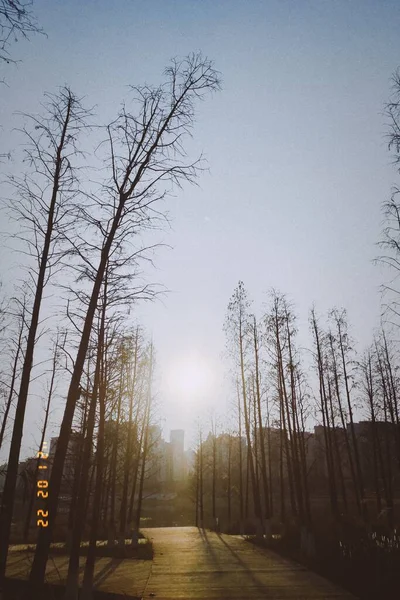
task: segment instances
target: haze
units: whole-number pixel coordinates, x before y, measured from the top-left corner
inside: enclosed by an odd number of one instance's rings
[[[157,238],[173,247],[158,250],[155,270],[148,270],[148,280],[163,283],[171,292],[160,302],[139,306],[133,317],[151,331],[157,352],[159,403],[167,436],[170,428],[185,428],[189,442],[193,427],[194,401],[185,402],[185,394],[201,393],[172,383],[168,373],[187,356],[199,356],[210,375],[199,402],[204,413],[210,406],[222,411],[229,399],[222,327],[229,298],[239,278],[260,304],[264,293],[272,286],[290,295],[300,317],[301,336],[307,337],[307,317],[313,301],[321,313],[333,306],[347,307],[353,334],[361,347],[370,342],[373,328],[379,324],[381,271],[373,265],[381,228],[381,203],[388,198],[396,177],[385,139],[386,127],[383,109],[390,96],[390,78],[399,63],[399,3],[394,1],[323,2],[269,1],[162,1],[140,2],[124,0],[117,2],[35,0],[35,14],[49,37],[36,36],[29,42],[19,42],[12,50],[21,63],[1,68],[8,85],[1,88],[2,152],[12,148],[19,136],[12,130],[22,124],[17,111],[36,112],[45,91],[52,92],[65,83],[89,105],[96,105],[97,122],[105,122],[114,116],[130,84],[158,83],[169,58],[200,50],[214,61],[223,78],[223,90],[201,106],[189,150],[192,158],[203,150],[211,171],[200,176],[198,188],[187,186],[169,202],[171,229],[160,233]],[[24,454],[30,454],[37,431],[35,406],[29,403],[27,419],[30,435],[25,436]],[[3,254],[2,274],[11,281],[10,262],[17,259]],[[59,429],[53,414],[54,433]]]

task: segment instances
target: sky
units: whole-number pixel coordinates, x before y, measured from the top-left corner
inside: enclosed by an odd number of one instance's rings
[[[373,264],[382,227],[381,203],[388,199],[397,177],[387,145],[384,105],[390,98],[392,73],[400,66],[400,4],[396,1],[376,1],[206,0],[113,1],[34,0],[34,11],[47,36],[36,36],[13,45],[12,52],[21,62],[0,68],[7,84],[0,89],[1,153],[21,142],[15,129],[22,125],[19,112],[36,112],[45,92],[52,92],[65,83],[96,108],[97,121],[106,122],[114,117],[131,84],[159,83],[170,58],[199,50],[213,60],[222,77],[222,90],[198,107],[193,139],[188,147],[191,158],[204,151],[210,171],[201,175],[198,187],[186,186],[168,201],[171,224],[158,238],[172,247],[158,250],[155,270],[147,272],[149,281],[159,281],[171,291],[160,302],[137,306],[133,318],[143,323],[153,337],[157,355],[157,395],[166,438],[171,428],[185,428],[187,446],[193,438],[195,416],[211,409],[223,410],[230,398],[222,328],[228,302],[238,279],[242,279],[259,312],[271,286],[287,294],[296,306],[302,339],[307,339],[309,309],[314,302],[321,315],[334,305],[348,309],[352,334],[362,348],[370,342],[374,327],[379,326],[381,270]],[[28,405],[24,452],[37,437],[37,396]],[[195,364],[203,364],[194,390],[179,374]],[[13,279],[15,259],[2,252],[0,267],[5,280]],[[52,422],[56,434],[57,410]]]

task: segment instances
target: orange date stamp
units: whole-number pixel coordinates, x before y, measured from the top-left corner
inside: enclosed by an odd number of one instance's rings
[[[48,487],[49,483],[47,478],[45,478],[44,470],[47,474],[48,464],[47,466],[48,453],[46,452],[47,448],[47,443],[43,442],[43,448],[37,454],[37,458],[39,462],[38,469],[40,474],[37,481],[37,498],[40,498],[44,500],[48,498]],[[48,527],[48,511],[38,507],[37,512],[37,526],[42,527]]]

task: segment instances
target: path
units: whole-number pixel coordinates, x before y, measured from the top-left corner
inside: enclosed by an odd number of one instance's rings
[[[238,536],[220,535],[209,532],[201,532],[195,527],[184,527],[180,528],[150,528],[142,531],[154,542],[154,558],[150,577],[143,596],[145,600],[152,598],[156,600],[215,600],[264,600],[275,599],[308,600],[355,599],[352,595],[344,591],[298,564],[285,559],[270,551],[257,547]]]
[[[285,559],[270,551],[255,546],[239,536],[220,535],[192,527],[150,528],[142,530],[154,543],[154,561],[102,558],[96,559],[95,584],[97,589],[150,600],[237,600],[350,600],[354,597],[298,564]],[[27,578],[33,555],[15,551],[9,553],[7,573],[8,577]],[[68,565],[68,556],[55,556],[47,564],[46,580],[54,583],[65,581]],[[81,556],[80,561],[82,578],[85,558]]]

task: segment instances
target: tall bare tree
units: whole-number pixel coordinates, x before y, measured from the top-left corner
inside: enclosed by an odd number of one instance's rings
[[[257,321],[254,314],[251,326],[253,338],[253,345],[255,369],[255,394],[256,408],[255,412],[256,418],[255,429],[259,431],[259,442],[261,461],[261,472],[264,496],[264,508],[267,525],[271,517],[270,496],[270,483],[268,479],[266,452],[266,443],[263,426],[264,423],[262,413],[261,383],[259,337]],[[256,451],[256,457],[258,454]]]
[[[59,350],[60,340],[58,335],[53,345],[53,356],[50,376],[50,380],[48,385],[47,398],[43,423],[39,445],[39,453],[45,452],[44,449],[51,404],[53,397],[56,385],[57,368],[59,360]],[[36,483],[39,472],[39,461],[37,461],[33,479],[33,483],[31,491],[27,510],[23,535],[25,542],[28,541],[30,527],[36,492]]]
[[[41,307],[44,290],[52,273],[57,269],[60,256],[60,244],[66,229],[71,226],[70,210],[72,201],[75,196],[76,175],[73,160],[78,150],[77,145],[79,135],[84,127],[87,114],[80,101],[68,88],[62,88],[58,94],[48,96],[47,113],[44,117],[30,117],[33,127],[33,131],[24,130],[28,140],[26,151],[27,159],[31,166],[31,171],[22,178],[10,177],[15,189],[15,196],[10,203],[13,215],[21,224],[22,230],[19,235],[28,245],[28,252],[36,258],[36,276],[33,280],[33,304],[25,349],[6,476],[2,498],[0,517],[0,587],[5,573],[17,475],[25,412],[27,402]]]
[[[156,89],[148,86],[133,88],[138,111],[135,115],[123,107],[116,120],[107,127],[107,143],[108,153],[105,161],[110,176],[97,195],[92,195],[92,206],[82,207],[81,211],[87,219],[96,228],[100,243],[95,261],[97,266],[90,262],[92,288],[70,384],[52,469],[48,500],[49,528],[41,529],[30,576],[31,583],[41,585],[43,582],[57,507],[63,467],[90,335],[107,263],[112,255],[120,256],[121,266],[126,265],[141,253],[142,248],[132,248],[132,244],[139,241],[137,235],[144,227],[154,226],[160,215],[155,206],[166,197],[168,189],[159,190],[160,184],[180,184],[184,181],[193,182],[201,165],[198,161],[186,164],[183,142],[185,135],[190,133],[194,117],[194,102],[208,93],[219,88],[219,76],[210,62],[197,53],[182,61],[174,61],[166,70],[166,82]],[[34,584],[31,593],[36,593]]]
[[[9,413],[16,393],[15,387],[16,387],[18,379],[19,362],[24,349],[23,339],[26,326],[27,298],[25,292],[21,299],[17,298],[15,300],[17,307],[17,312],[14,316],[18,322],[17,326],[16,339],[10,339],[10,343],[14,346],[11,351],[11,373],[9,383],[2,382],[8,388],[0,430],[0,448],[2,447]]]
[[[243,410],[245,434],[247,441],[247,460],[248,468],[247,473],[251,487],[251,492],[253,500],[255,516],[262,529],[263,526],[263,517],[261,507],[259,488],[258,482],[256,478],[255,461],[252,445],[250,405],[248,395],[246,365],[246,350],[251,342],[251,337],[249,340],[249,303],[243,282],[239,281],[238,285],[234,291],[229,303],[224,329],[232,342],[232,353],[237,371],[237,376],[240,383],[240,390]]]
[[[152,404],[152,385],[154,361],[153,354],[153,345],[151,342],[148,352],[146,363],[147,380],[146,384],[146,399],[143,424],[144,428],[143,446],[141,450],[141,466],[139,484],[137,509],[135,523],[135,531],[139,532],[142,507],[144,484],[149,448],[149,429]]]
[[[400,203],[399,199],[400,187],[396,184],[393,189],[390,199],[384,202],[382,207],[384,219],[384,226],[381,239],[379,243],[383,253],[375,260],[380,263],[389,267],[390,277],[389,281],[383,284],[384,299],[383,306],[385,317],[391,323],[399,324],[400,308],[399,296],[400,292],[397,282],[400,271]],[[392,76],[392,99],[386,106],[386,115],[388,119],[388,131],[387,135],[389,152],[391,151],[398,173],[400,173],[400,68]]]

